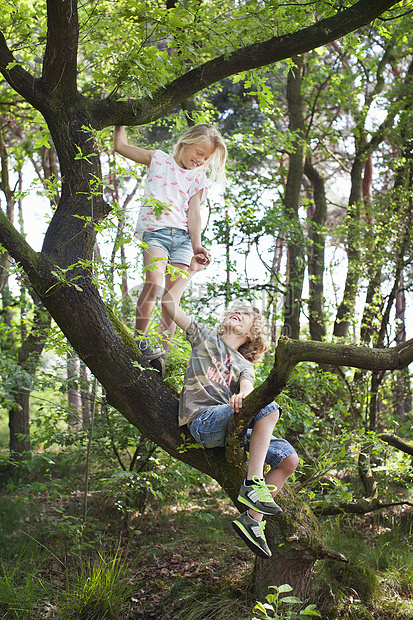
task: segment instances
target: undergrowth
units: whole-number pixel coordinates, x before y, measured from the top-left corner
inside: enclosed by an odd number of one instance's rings
[[[0,505],[0,618],[24,620],[64,619],[69,620],[251,620],[257,601],[252,592],[254,556],[232,532],[231,521],[237,512],[219,487],[203,475],[179,481],[179,495],[167,490],[162,496],[171,500],[151,498],[143,512],[129,507],[126,513],[117,506],[117,497],[95,490],[89,494],[86,522],[84,522],[80,489],[57,493],[33,480],[3,487]],[[314,605],[325,620],[413,620],[413,522],[410,509],[393,509],[379,514],[362,517],[327,518],[321,523],[327,545],[343,554],[350,561],[343,563],[329,560],[316,562],[307,601],[303,601],[303,608]],[[268,618],[273,613],[268,605]]]

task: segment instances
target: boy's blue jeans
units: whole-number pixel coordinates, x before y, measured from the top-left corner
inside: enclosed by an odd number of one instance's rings
[[[224,447],[226,436],[233,413],[229,404],[227,405],[218,405],[207,410],[202,413],[188,424],[189,431],[197,443],[204,448]],[[283,460],[287,457],[296,453],[293,447],[287,440],[280,438],[272,437],[266,459],[266,463],[272,468],[276,467]],[[278,404],[273,401],[261,410],[252,420],[250,427],[247,431],[247,450],[249,450],[249,439],[254,425],[257,421],[279,408]]]

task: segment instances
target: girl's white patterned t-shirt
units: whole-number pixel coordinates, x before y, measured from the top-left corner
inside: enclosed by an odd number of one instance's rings
[[[143,204],[139,213],[136,228],[136,234],[163,228],[174,228],[188,231],[188,212],[190,199],[201,190],[201,205],[206,201],[208,188],[205,172],[199,169],[187,170],[179,167],[172,155],[165,153],[159,149],[154,152],[148,171],[144,189]],[[161,213],[155,214],[154,205],[161,203],[164,207]]]

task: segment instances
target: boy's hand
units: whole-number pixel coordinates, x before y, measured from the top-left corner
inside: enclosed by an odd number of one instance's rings
[[[189,267],[190,271],[196,272],[201,271],[210,263],[210,259],[206,260],[204,254],[197,254],[192,257],[190,266]]]
[[[243,393],[240,393],[232,395],[229,402],[230,402],[231,411],[234,412],[238,413],[242,407],[243,401],[246,395],[242,394]]]

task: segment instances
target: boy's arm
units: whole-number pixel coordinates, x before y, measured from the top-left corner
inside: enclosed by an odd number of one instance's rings
[[[253,385],[251,381],[247,379],[241,379],[239,393],[235,394],[231,396],[230,401],[231,411],[239,412],[242,407],[242,401],[247,395],[253,391]]]
[[[202,246],[201,239],[201,227],[202,225],[200,208],[202,189],[189,199],[188,222],[188,227],[194,255],[200,255],[198,261],[202,261],[203,264],[208,265],[210,262],[210,255],[207,249]]]
[[[179,305],[180,298],[192,277],[199,271],[203,270],[207,265],[198,261],[200,257],[193,256],[188,272],[187,278],[179,278],[165,295],[162,299],[162,306],[173,320],[183,331],[187,332],[189,328],[192,319]]]
[[[138,163],[148,166],[150,165],[154,152],[153,150],[143,149],[139,147],[128,144],[125,128],[124,126],[115,126],[114,135],[114,151]]]

